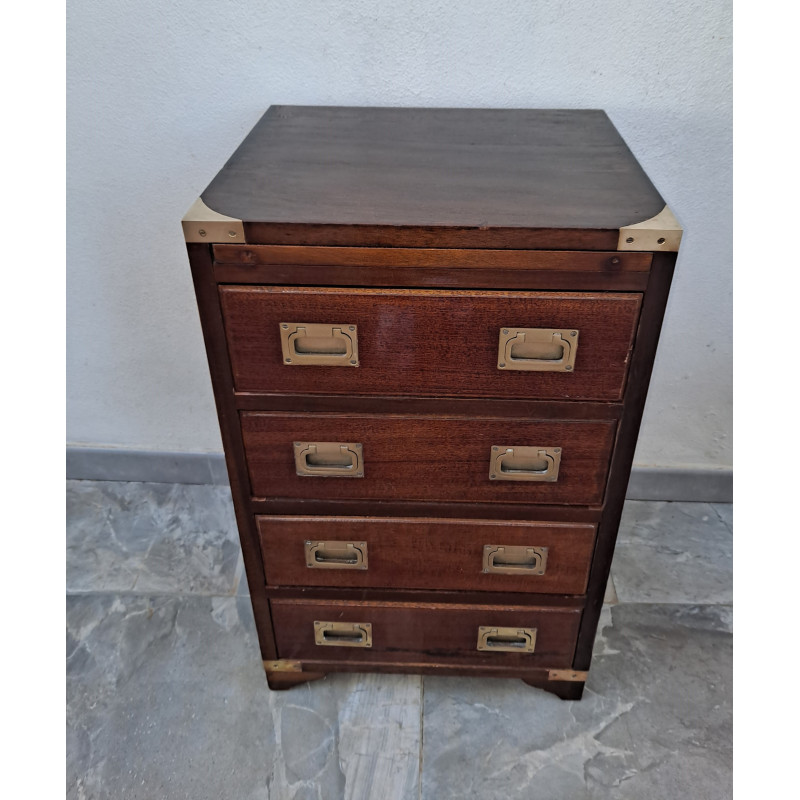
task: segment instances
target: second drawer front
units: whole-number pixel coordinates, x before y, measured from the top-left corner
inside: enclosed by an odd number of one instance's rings
[[[594,524],[573,524],[401,518],[262,516],[257,518],[268,585],[463,590],[581,594],[585,591],[595,535]]]
[[[571,665],[581,614],[580,608],[500,606],[453,606],[406,603],[364,603],[335,601],[271,600],[271,605],[278,655],[282,659],[417,663],[481,663],[497,665],[564,668]]]
[[[270,497],[353,500],[366,499],[575,504],[593,505],[602,502],[616,423],[612,421],[531,420],[524,418],[448,418],[425,416],[302,414],[271,412],[244,412],[241,417],[245,450],[254,497]],[[295,452],[315,443],[344,445],[345,462],[335,475],[298,475]],[[555,481],[525,480],[525,461],[503,456],[508,448],[548,448],[560,462]],[[490,469],[493,454],[503,459],[492,479]],[[532,462],[528,475],[538,466]]]

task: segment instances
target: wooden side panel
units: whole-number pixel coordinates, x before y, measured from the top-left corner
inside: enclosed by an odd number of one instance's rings
[[[596,527],[588,524],[498,522],[486,520],[451,520],[367,517],[281,517],[259,516],[258,523],[268,585],[278,586],[359,587],[579,594],[585,592]],[[483,573],[484,545],[515,546],[547,548],[545,573]],[[305,541],[353,541],[366,543],[367,569],[332,569],[306,566]]]
[[[207,245],[191,243],[187,246],[214,394],[244,562],[262,658],[275,659],[275,649],[258,534],[249,504],[251,494],[243,448],[241,432],[235,408],[230,366],[218,296],[211,269],[211,251]]]
[[[626,394],[624,412],[619,427],[610,469],[607,496],[600,523],[589,581],[587,603],[577,646],[574,667],[579,670],[589,669],[594,642],[615,545],[646,398],[677,255],[673,253],[661,253],[655,255],[636,341],[636,347],[632,361],[630,386]]]
[[[642,295],[627,294],[406,291],[396,291],[223,286],[220,291],[236,388],[242,392],[318,393],[348,395],[401,395],[614,400],[621,398]],[[500,331],[509,327],[578,330],[576,367],[570,372],[543,372],[504,370],[497,368]],[[357,325],[359,368],[284,364],[280,339],[280,324],[289,322]]]
[[[302,414],[246,412],[241,414],[242,429],[253,494],[258,497],[372,500],[415,500],[505,503],[544,503],[589,505],[601,502],[616,423],[612,421],[583,422],[498,418],[403,417],[386,415]],[[364,478],[297,476],[293,445],[294,441],[360,443],[363,448]],[[490,480],[491,447],[525,446],[561,448],[561,462],[557,482]]]
[[[378,662],[382,661],[451,664],[467,663],[499,666],[570,667],[581,613],[581,609],[505,606],[454,606],[402,603],[323,603],[298,600],[272,600],[271,604],[279,659],[335,658],[342,661]],[[482,652],[477,650],[479,626],[527,628],[537,629],[534,653]],[[373,641],[372,648],[316,645],[314,637],[314,621],[371,623]]]

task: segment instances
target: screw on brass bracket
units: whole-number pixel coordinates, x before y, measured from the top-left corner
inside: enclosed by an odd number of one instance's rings
[[[647,220],[620,228],[617,251],[654,251],[677,252],[680,246],[683,230],[670,208],[666,206],[659,214]]]
[[[263,661],[263,665],[266,672],[270,673],[279,672],[302,672],[302,665],[300,661],[283,659],[285,660],[267,661]]]
[[[586,682],[588,675],[588,671],[579,671],[568,669],[549,669],[548,679],[551,681],[555,681]]]
[[[182,223],[186,243],[229,243],[240,244],[245,243],[244,229],[242,221],[219,213],[206,206],[202,199],[198,198],[183,218]]]

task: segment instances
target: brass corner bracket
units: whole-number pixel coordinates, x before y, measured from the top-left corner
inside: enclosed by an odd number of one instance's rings
[[[263,661],[264,668],[267,673],[284,672],[298,672],[302,671],[302,666],[301,661],[281,659],[283,660],[267,661]]]
[[[219,213],[209,208],[199,197],[183,218],[182,223],[186,243],[226,243],[241,244],[245,243],[244,229],[242,221]]]
[[[588,675],[588,671],[581,671],[569,669],[550,669],[548,675],[548,680],[553,681],[584,682],[587,680]]]
[[[677,252],[680,246],[683,230],[670,208],[666,206],[659,214],[647,220],[620,228],[617,251],[652,251]]]

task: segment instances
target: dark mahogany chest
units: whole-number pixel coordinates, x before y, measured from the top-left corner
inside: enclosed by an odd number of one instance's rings
[[[585,682],[681,229],[603,111],[270,107],[183,220],[265,671],[271,688],[283,688],[339,670],[517,677],[567,698],[579,698]]]

